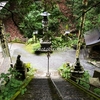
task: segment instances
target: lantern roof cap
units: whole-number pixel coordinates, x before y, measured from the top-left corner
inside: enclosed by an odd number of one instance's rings
[[[8,1],[7,0],[5,1],[0,1],[0,10],[6,5]]]
[[[51,14],[47,12],[43,12],[42,14],[41,12],[41,16],[49,16]]]

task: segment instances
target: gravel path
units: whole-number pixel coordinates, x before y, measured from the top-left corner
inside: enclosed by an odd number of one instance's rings
[[[9,44],[10,51],[11,57],[12,55],[12,60],[13,64],[15,63],[17,55],[20,54],[21,56],[21,60],[26,63],[29,62],[30,62],[32,66],[39,70],[41,72],[47,72],[47,67],[48,63],[46,62],[48,62],[47,58],[47,54],[43,54],[39,55],[31,54],[23,48],[26,46],[24,44],[14,43],[13,44]],[[56,72],[59,67],[64,63],[69,62],[72,64],[76,63],[75,62],[75,50],[66,48],[67,49],[60,49],[51,53],[49,61],[50,61],[49,66],[51,74],[52,72]],[[87,60],[85,60],[82,54],[82,50],[80,56],[80,58],[81,65],[82,65],[86,71],[87,69],[92,76],[95,69],[100,69],[100,68],[98,68],[88,63],[87,64]]]
[[[16,58],[19,53],[22,57],[21,58],[23,62],[30,62],[32,65],[34,67],[40,71],[42,71],[46,72],[47,70],[47,61],[48,63],[47,58],[47,54],[45,54],[37,55],[28,53],[24,48],[25,45],[23,44],[13,44],[11,48],[11,51],[14,51],[12,55],[12,59],[14,64],[16,59]],[[75,63],[75,52],[76,54],[75,50],[66,48],[67,49],[59,49],[58,51],[54,51],[50,56],[50,61],[49,59],[50,63],[49,64],[50,72],[54,71],[58,71],[56,70],[64,63],[69,62],[73,64]],[[87,69],[92,76],[95,69],[100,69],[88,63],[87,64],[87,60],[85,60],[82,53],[84,51],[81,51],[80,58],[81,65],[83,66],[86,71]]]

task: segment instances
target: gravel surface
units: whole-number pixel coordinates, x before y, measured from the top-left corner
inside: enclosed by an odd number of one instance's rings
[[[32,66],[39,70],[40,71],[46,72],[48,67],[48,63],[47,54],[43,54],[39,55],[31,54],[24,49],[25,45],[23,44],[19,44],[15,43],[17,44],[12,44],[11,49],[9,50],[13,51],[12,54],[12,60],[14,64],[16,59],[16,58],[19,53],[21,56],[21,60],[24,62],[30,62]],[[49,61],[49,70],[52,74],[53,71],[57,71],[57,70],[63,63],[70,62],[72,64],[76,63],[75,62],[75,55],[76,51],[72,49],[64,48],[66,49],[57,49],[59,50],[52,52],[54,53],[51,53]],[[82,66],[83,66],[85,70],[88,70],[91,76],[92,76],[95,69],[100,69],[100,68],[98,68],[94,66],[91,64],[87,63],[87,61],[88,60],[84,59],[83,55],[83,51],[81,51],[80,56],[80,62]]]
[[[40,71],[45,72],[43,73],[47,72],[48,64],[47,54],[43,54],[39,55],[32,54],[25,50],[25,46],[24,44],[14,43],[13,44],[9,44],[10,52],[12,59],[12,63],[15,64],[16,59],[17,55],[21,54],[19,55],[21,55],[21,60],[25,63],[30,62],[32,66]],[[76,54],[75,50],[67,48],[63,49],[59,49],[50,54],[49,65],[49,69],[50,73],[57,71],[57,70],[63,63],[70,62],[72,64],[76,63],[75,62],[75,52]],[[85,70],[88,70],[91,76],[92,76],[95,69],[100,69],[100,68],[96,67],[91,64],[87,63],[87,61],[88,60],[84,59],[83,55],[83,51],[81,51],[80,58],[81,65],[83,66]],[[3,65],[3,67],[1,69],[5,67]]]

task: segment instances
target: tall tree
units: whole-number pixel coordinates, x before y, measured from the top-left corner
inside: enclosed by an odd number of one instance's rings
[[[83,0],[82,3],[84,7],[84,9],[82,11],[82,15],[80,19],[80,25],[78,33],[78,41],[76,53],[76,59],[79,59],[80,49],[80,48],[82,44],[81,42],[82,42],[83,33],[84,31],[83,30],[85,21],[86,13],[85,14],[87,3],[88,5],[88,0]]]
[[[82,15],[82,9],[86,8],[84,9],[86,9],[85,14],[86,12],[86,18],[84,27],[84,31],[86,31],[98,26],[100,26],[100,18],[99,20],[100,16],[100,13],[99,15],[100,11],[99,7],[100,5],[100,1],[98,0],[93,0],[95,1],[91,0],[88,0],[88,2],[87,6],[82,5],[82,0],[66,0],[67,4],[66,2],[66,6],[68,6],[71,10],[74,17],[74,21],[72,22],[76,23],[77,30],[78,28],[79,30],[80,20],[80,19]]]

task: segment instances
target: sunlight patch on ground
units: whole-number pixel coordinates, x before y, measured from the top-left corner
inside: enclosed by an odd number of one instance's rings
[[[26,50],[31,53],[34,53],[39,47],[40,49],[40,43],[36,43],[32,44],[28,44],[25,46],[25,50]]]
[[[29,44],[25,46],[25,50],[26,50],[31,53],[33,53],[33,44]]]

